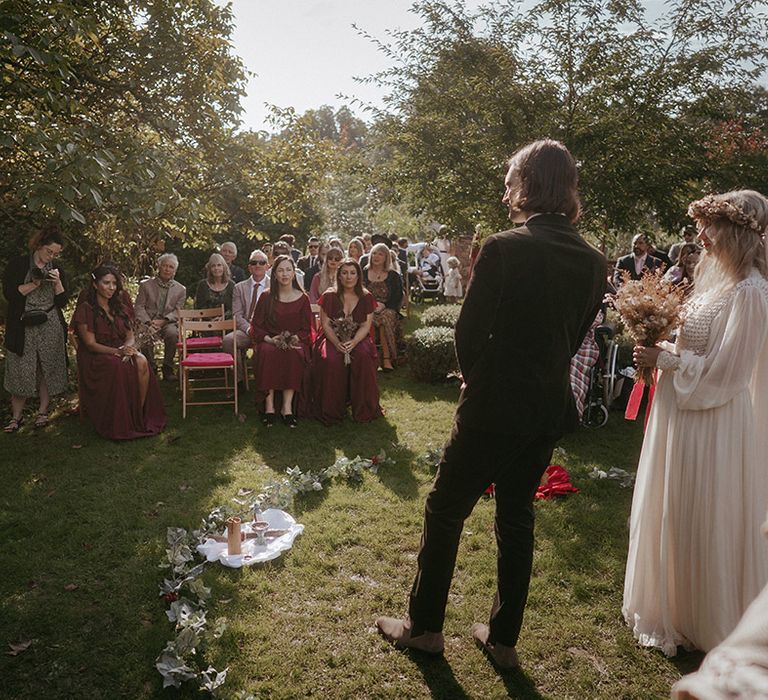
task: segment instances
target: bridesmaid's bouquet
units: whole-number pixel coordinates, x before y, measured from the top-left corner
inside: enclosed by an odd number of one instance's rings
[[[669,281],[664,279],[661,270],[644,272],[639,280],[632,280],[628,272],[622,273],[622,283],[615,295],[609,297],[635,343],[647,347],[653,347],[660,341],[669,339],[672,333],[680,325],[684,287],[677,287]],[[641,368],[636,376],[636,381],[649,385],[653,384],[653,368]]]
[[[300,347],[300,342],[298,336],[286,330],[274,336],[274,344],[278,349],[283,350],[295,349]]]
[[[331,326],[336,336],[341,343],[345,343],[351,341],[356,334],[359,328],[359,324],[354,321],[350,316],[346,316],[340,319],[331,319]],[[344,364],[347,365],[351,364],[351,357],[349,352],[344,352]]]

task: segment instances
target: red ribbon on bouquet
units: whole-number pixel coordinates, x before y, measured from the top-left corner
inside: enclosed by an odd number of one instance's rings
[[[625,412],[625,419],[630,420],[636,420],[639,411],[645,387],[649,386],[643,382],[635,382],[629,398]],[[653,400],[655,393],[657,377],[657,369],[654,369],[652,382],[649,387],[648,398],[644,422],[644,431],[647,425]]]

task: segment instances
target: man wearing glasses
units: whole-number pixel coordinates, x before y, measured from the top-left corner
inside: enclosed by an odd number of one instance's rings
[[[320,241],[316,236],[312,236],[308,239],[307,250],[307,254],[299,258],[297,262],[297,267],[306,275],[307,271],[318,262],[318,256],[320,245]]]
[[[237,372],[239,377],[244,377],[240,350],[251,346],[249,331],[250,323],[256,303],[269,283],[266,276],[268,261],[266,254],[260,250],[256,250],[251,253],[248,264],[249,278],[235,285],[233,296],[233,314],[236,321],[237,329],[234,333],[228,333],[223,340],[223,351],[234,355],[238,364]],[[238,352],[234,352],[237,345]]]

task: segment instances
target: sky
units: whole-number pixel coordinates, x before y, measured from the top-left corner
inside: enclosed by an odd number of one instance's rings
[[[355,83],[354,76],[364,77],[390,66],[386,58],[371,41],[359,35],[352,25],[356,24],[379,39],[386,39],[386,29],[409,29],[418,25],[418,18],[408,12],[413,0],[233,0],[232,5],[235,17],[234,51],[243,61],[247,69],[257,74],[248,81],[247,97],[243,99],[243,129],[271,130],[266,120],[268,110],[264,102],[283,107],[293,106],[299,113],[327,104],[336,108],[348,102],[336,96],[342,94],[381,106],[382,94],[379,87]],[[468,7],[474,7],[480,3],[469,0]],[[366,116],[360,111],[355,110],[361,118]],[[226,4],[225,0],[217,0],[220,5]]]

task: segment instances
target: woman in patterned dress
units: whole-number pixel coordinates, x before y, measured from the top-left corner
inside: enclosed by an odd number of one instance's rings
[[[393,371],[392,360],[397,358],[397,339],[399,331],[399,313],[402,303],[403,292],[402,281],[399,274],[393,267],[392,258],[389,247],[383,243],[377,243],[371,249],[368,263],[363,272],[363,284],[373,295],[377,302],[373,317],[373,324],[379,333],[382,356],[382,369],[386,372]]]
[[[676,344],[651,348],[635,347],[634,356],[638,367],[658,367],[661,372],[640,458],[630,520],[630,537],[623,606],[623,616],[641,645],[660,648],[666,655],[675,655],[678,646],[710,651],[733,631],[741,616],[768,580],[768,550],[759,533],[768,501],[768,343],[768,265],[763,237],[768,227],[768,200],[755,191],[741,191],[708,196],[690,205],[689,215],[696,220],[700,239],[705,249],[696,271],[694,291],[688,301]]]
[[[12,420],[3,428],[6,433],[17,432],[22,423],[22,415],[27,399],[39,397],[40,404],[34,424],[38,429],[47,425],[50,397],[62,393],[67,386],[66,353],[66,326],[61,309],[66,305],[69,295],[65,274],[56,261],[63,247],[64,240],[58,225],[51,224],[38,231],[29,242],[30,252],[10,260],[3,276],[3,291],[8,303],[5,340],[6,356],[4,387],[11,396]],[[28,325],[32,315],[38,316],[38,324]]]

